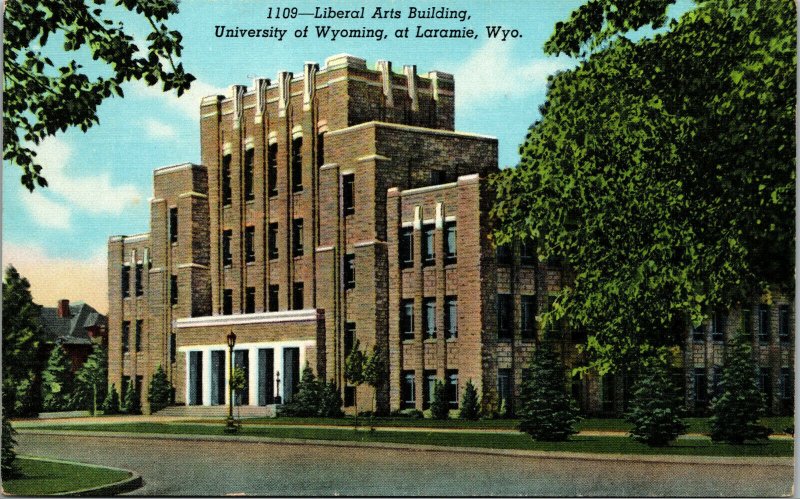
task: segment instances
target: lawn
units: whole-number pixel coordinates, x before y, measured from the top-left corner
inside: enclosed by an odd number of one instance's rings
[[[740,445],[714,444],[707,438],[682,439],[667,448],[653,448],[634,442],[629,437],[605,436],[600,437],[576,436],[569,441],[559,443],[535,442],[524,434],[473,432],[448,433],[444,432],[379,430],[373,432],[363,428],[358,431],[352,429],[304,428],[291,428],[278,426],[258,427],[244,425],[239,434],[246,436],[343,441],[350,442],[370,442],[416,444],[443,446],[595,453],[727,456],[793,456],[793,441],[772,441]],[[47,426],[48,429],[103,431],[142,433],[224,435],[222,422],[217,426],[180,423],[133,423],[82,425],[78,426],[68,425]]]
[[[22,457],[17,457],[15,462],[19,471],[18,476],[10,479],[4,478],[3,483],[3,489],[6,494],[21,496],[32,496],[49,495],[95,487],[118,482],[128,478],[130,473],[123,471],[85,466],[76,463],[72,464]]]

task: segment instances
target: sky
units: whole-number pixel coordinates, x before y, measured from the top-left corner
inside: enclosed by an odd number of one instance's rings
[[[30,281],[35,302],[54,307],[59,298],[88,302],[103,313],[107,310],[107,242],[110,235],[142,233],[149,231],[149,199],[152,195],[152,170],[162,166],[185,162],[199,162],[199,100],[206,95],[225,94],[232,83],[252,86],[253,77],[267,77],[275,81],[280,69],[302,74],[303,62],[312,61],[324,66],[325,58],[344,52],[366,59],[371,69],[379,59],[391,61],[396,72],[405,64],[415,64],[420,75],[436,69],[456,75],[456,130],[490,135],[499,139],[499,165],[506,168],[519,162],[518,149],[529,126],[539,118],[538,106],[544,102],[547,76],[577,63],[569,58],[545,56],[543,46],[558,21],[565,20],[583,0],[488,0],[462,1],[392,0],[356,2],[295,0],[282,3],[266,0],[183,0],[179,12],[166,23],[183,34],[182,64],[197,80],[182,98],[138,82],[124,84],[125,97],[105,99],[99,110],[99,123],[86,132],[72,129],[45,140],[37,149],[50,187],[30,193],[19,183],[19,169],[6,164],[3,169],[2,266],[12,264]],[[368,19],[330,20],[301,15],[294,19],[268,19],[269,7],[297,7],[299,12],[314,12],[315,7],[347,9],[363,5]],[[384,28],[388,37],[380,42],[373,38],[329,40],[315,36],[316,25],[338,28]],[[284,38],[216,38],[216,26],[267,29],[273,27],[288,30]],[[472,28],[478,35],[476,39],[425,39],[413,37],[418,24],[428,28]],[[411,6],[423,12],[432,7],[467,11],[468,20],[407,19]],[[110,6],[109,13],[125,22],[126,29],[137,41],[144,41],[148,30],[143,21]],[[518,38],[488,39],[486,25],[519,30]],[[402,19],[369,19],[377,7],[401,10]],[[69,59],[52,40],[43,50],[57,62]],[[410,27],[411,39],[395,38],[395,30]],[[309,25],[309,37],[295,38],[294,31]],[[80,59],[90,72],[104,69]]]

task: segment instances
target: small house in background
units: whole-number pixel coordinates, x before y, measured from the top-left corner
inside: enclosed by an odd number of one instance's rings
[[[73,372],[79,369],[91,353],[95,343],[107,349],[107,318],[91,306],[81,301],[71,305],[68,299],[60,299],[55,307],[42,307],[40,316],[46,340],[53,345],[60,345],[71,360]]]

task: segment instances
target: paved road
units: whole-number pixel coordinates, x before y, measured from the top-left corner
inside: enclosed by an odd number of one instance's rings
[[[284,495],[562,495],[611,496],[615,495],[776,496],[791,494],[792,468],[786,466],[650,463],[465,454],[447,451],[397,450],[261,443],[146,440],[89,436],[67,436],[19,434],[18,452],[132,469],[142,474],[145,486],[132,493],[142,495],[223,495],[227,494]]]

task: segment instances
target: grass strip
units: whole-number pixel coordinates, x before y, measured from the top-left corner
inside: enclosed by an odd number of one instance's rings
[[[33,496],[48,495],[92,488],[119,482],[129,477],[130,473],[122,471],[82,465],[78,463],[72,464],[35,459],[19,456],[15,461],[18,472],[13,478],[4,478],[3,483],[4,493],[21,496]]]

